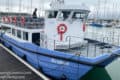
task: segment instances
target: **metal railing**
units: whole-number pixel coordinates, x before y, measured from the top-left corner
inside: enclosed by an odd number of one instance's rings
[[[45,24],[44,21],[45,23],[44,18],[36,18],[28,17],[24,17],[24,20],[22,21],[21,17],[15,17],[17,18],[13,17],[10,17],[10,21],[7,20],[7,16],[6,19],[6,21],[2,20],[2,19],[1,17],[1,22],[7,24],[11,24],[17,26],[15,27],[19,27],[31,29],[43,29]],[[13,22],[14,18],[16,19],[15,22]]]

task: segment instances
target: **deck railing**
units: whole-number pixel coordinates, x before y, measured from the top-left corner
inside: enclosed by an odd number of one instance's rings
[[[20,16],[17,17],[13,16],[15,17],[6,16],[8,17],[4,16],[6,17],[2,17],[1,21],[2,23],[15,25],[17,27],[27,28],[32,29],[43,29],[45,24],[44,25],[44,21],[45,23],[44,18],[39,18],[25,17],[22,16],[21,18]]]

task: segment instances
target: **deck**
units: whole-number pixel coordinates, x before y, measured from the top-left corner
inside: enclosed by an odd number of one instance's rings
[[[115,51],[118,47],[119,49],[119,47],[108,43],[102,42],[95,40],[87,38],[83,39],[88,42],[84,44],[74,48],[63,49],[59,50],[61,49],[57,49],[55,50],[69,53],[75,54],[79,56],[91,57],[95,57],[101,55],[105,53],[110,53],[111,54],[114,49]]]

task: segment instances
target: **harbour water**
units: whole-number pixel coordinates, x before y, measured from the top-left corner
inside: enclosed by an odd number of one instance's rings
[[[119,80],[120,78],[120,58],[118,58],[118,59],[114,61],[106,67],[104,68],[96,67],[92,70],[88,72],[85,76],[82,77],[81,80]],[[119,33],[120,35],[119,29],[114,27],[108,28],[103,27],[103,28],[94,27],[90,27],[89,25],[88,30],[91,31],[92,35],[91,36],[87,36],[87,37],[96,38],[96,40],[98,36],[97,36],[99,32],[99,35],[101,35],[99,39],[101,38],[102,41],[104,38],[105,37],[107,37],[109,41],[111,39],[111,41],[112,42],[108,41],[110,44],[114,44],[118,46],[119,46],[119,41],[120,43],[119,38]]]
[[[111,27],[96,27],[88,26],[86,30],[85,37],[89,38],[103,42],[109,43],[114,45],[118,45],[116,46],[120,45],[120,34],[119,36],[120,32],[120,28],[116,28],[115,26]]]
[[[114,62],[110,64],[105,68],[97,68],[99,67],[95,68],[89,72],[88,71],[88,75],[87,73],[84,77],[83,76],[81,80],[119,80],[120,78],[120,58],[114,61]]]

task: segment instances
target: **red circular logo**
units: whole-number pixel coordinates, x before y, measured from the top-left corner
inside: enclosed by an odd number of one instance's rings
[[[65,24],[62,24],[58,25],[57,29],[58,33],[60,35],[60,39],[62,42],[63,38],[63,34],[67,31],[67,26]]]
[[[57,27],[58,33],[65,33],[67,30],[67,26],[65,24],[61,24]]]

